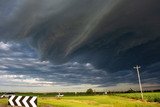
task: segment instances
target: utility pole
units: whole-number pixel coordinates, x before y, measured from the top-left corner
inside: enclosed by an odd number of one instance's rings
[[[133,68],[136,69],[138,77],[140,90],[141,92],[141,97],[143,101],[143,95],[141,82],[139,71],[139,70],[141,67],[137,65],[137,66]]]

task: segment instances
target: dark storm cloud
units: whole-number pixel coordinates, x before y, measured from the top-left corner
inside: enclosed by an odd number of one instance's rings
[[[42,60],[49,60],[55,63],[61,64],[76,61],[82,63],[89,63],[93,64],[96,68],[105,70],[105,71],[110,73],[111,77],[107,79],[102,78],[101,82],[107,84],[106,81],[121,81],[126,82],[130,77],[130,81],[134,81],[134,78],[130,72],[133,66],[134,65],[138,64],[142,65],[145,76],[146,79],[155,76],[155,81],[159,79],[158,73],[156,69],[160,69],[157,65],[155,69],[149,69],[148,67],[159,62],[160,60],[160,29],[159,31],[160,25],[160,5],[160,1],[158,0],[97,0],[28,0],[13,0],[15,1],[7,0],[0,0],[0,18],[2,19],[0,23],[0,36],[1,40],[20,40],[25,39],[38,51],[41,56]],[[70,82],[77,81],[71,77],[78,76],[78,72],[84,72],[81,70],[76,70],[76,75],[71,75],[72,73],[66,72],[70,74],[69,77],[66,73],[66,76]],[[123,76],[122,75],[126,74],[126,80],[117,75]],[[153,71],[153,75],[148,74]],[[64,72],[64,71],[59,70],[59,72]],[[114,77],[114,80],[111,78]],[[85,78],[81,80],[85,80]]]
[[[117,0],[113,2],[112,0],[101,0],[101,2],[100,2],[96,0],[84,0],[80,1],[70,0],[66,2],[66,0],[50,0],[46,1],[42,0],[37,2],[38,1],[34,0],[32,1],[26,1],[23,3],[18,3],[21,5],[18,5],[14,12],[15,16],[9,19],[1,29],[1,33],[2,33],[1,37],[3,38],[10,39],[16,39],[29,38],[29,39],[33,45],[35,47],[39,50],[42,55],[43,59],[53,59],[54,62],[61,63],[66,61],[70,59],[71,58],[67,55],[71,55],[73,50],[76,50],[80,46],[91,36],[91,32],[94,30],[105,14],[110,12],[111,10],[118,2]],[[12,3],[12,1],[9,2]],[[3,11],[3,9],[0,10]],[[19,8],[21,9],[16,9]]]
[[[96,84],[101,84],[101,82],[107,74],[105,71],[96,69],[90,63],[82,64],[81,64],[77,62],[70,62],[60,65],[54,65],[50,62],[46,61],[41,62],[36,55],[36,53],[34,50],[27,46],[28,45],[24,42],[20,44],[14,43],[6,43],[0,42],[0,85],[3,86],[37,86],[44,85],[44,86],[48,85],[53,86],[58,84],[61,85],[65,86],[69,85],[88,84],[93,84],[98,85]]]
[[[109,71],[100,69],[96,69],[92,64],[88,63],[68,62],[64,64],[59,65],[55,65],[47,61],[45,61],[41,62],[36,54],[35,50],[34,50],[27,45],[24,40],[21,44],[13,43],[6,43],[0,42],[0,85],[3,86],[23,86],[28,87],[49,86],[53,86],[57,85],[66,86],[70,86],[86,84],[98,85],[98,87],[119,86],[123,85],[124,84],[132,86],[138,83],[137,79],[137,75],[135,71],[136,70],[126,70],[118,71],[114,72],[114,73]],[[155,84],[156,88],[159,83],[159,63],[155,63],[147,67],[147,70],[142,72],[141,73],[142,83],[148,85],[145,87],[149,87],[148,83],[149,84]],[[153,86],[152,88],[155,89]]]
[[[115,7],[110,14],[106,14],[103,19],[97,27],[97,28],[92,35],[94,35],[95,39],[91,38],[85,45],[81,46],[81,48],[76,50],[74,56],[75,54],[75,58],[79,55],[83,62],[86,59],[90,61],[95,65],[96,65],[100,68],[110,69],[113,71],[132,68],[131,67],[136,64],[140,64],[145,67],[146,66],[156,62],[160,60],[159,54],[160,52],[159,50],[160,46],[160,33],[159,29],[160,25],[159,19],[160,17],[160,13],[157,11],[160,10],[159,6],[158,6],[160,2],[156,0],[150,1],[152,0],[143,0],[138,2],[136,1],[131,2],[126,0],[125,2]]]

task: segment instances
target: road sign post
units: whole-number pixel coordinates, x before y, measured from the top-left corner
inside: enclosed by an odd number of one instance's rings
[[[13,106],[11,107],[16,107],[14,106],[19,107],[23,107],[21,106],[26,107],[37,107],[37,97],[35,96],[30,97],[32,96],[18,96],[12,95],[14,96],[9,96],[8,101],[8,105]]]

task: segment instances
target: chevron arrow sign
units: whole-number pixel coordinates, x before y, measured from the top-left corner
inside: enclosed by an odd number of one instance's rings
[[[32,96],[9,96],[8,101],[8,105],[15,107],[14,106],[18,107],[16,106],[21,107],[37,107],[37,97],[35,96],[30,97]]]

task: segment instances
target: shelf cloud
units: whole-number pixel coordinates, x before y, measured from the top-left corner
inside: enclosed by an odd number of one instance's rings
[[[0,3],[0,40],[4,42],[17,42],[26,41],[32,48],[36,49],[36,51],[39,55],[42,61],[50,61],[54,66],[62,65],[68,63],[72,63],[77,62],[81,64],[88,64],[88,66],[92,65],[99,70],[99,73],[103,71],[117,76],[127,72],[126,75],[130,76],[132,75],[128,72],[133,69],[134,65],[138,64],[142,66],[146,79],[154,75],[156,79],[151,79],[157,83],[159,83],[158,79],[160,79],[157,75],[160,68],[160,29],[159,31],[160,25],[160,5],[160,0],[135,0],[133,1],[127,0],[61,0],[14,0],[1,0]],[[0,42],[0,48],[4,49],[8,49],[10,47]],[[107,80],[103,79],[101,84],[105,85]],[[152,75],[149,75],[151,71]],[[122,78],[117,79],[116,77],[117,81]],[[131,83],[133,80],[131,78]]]

